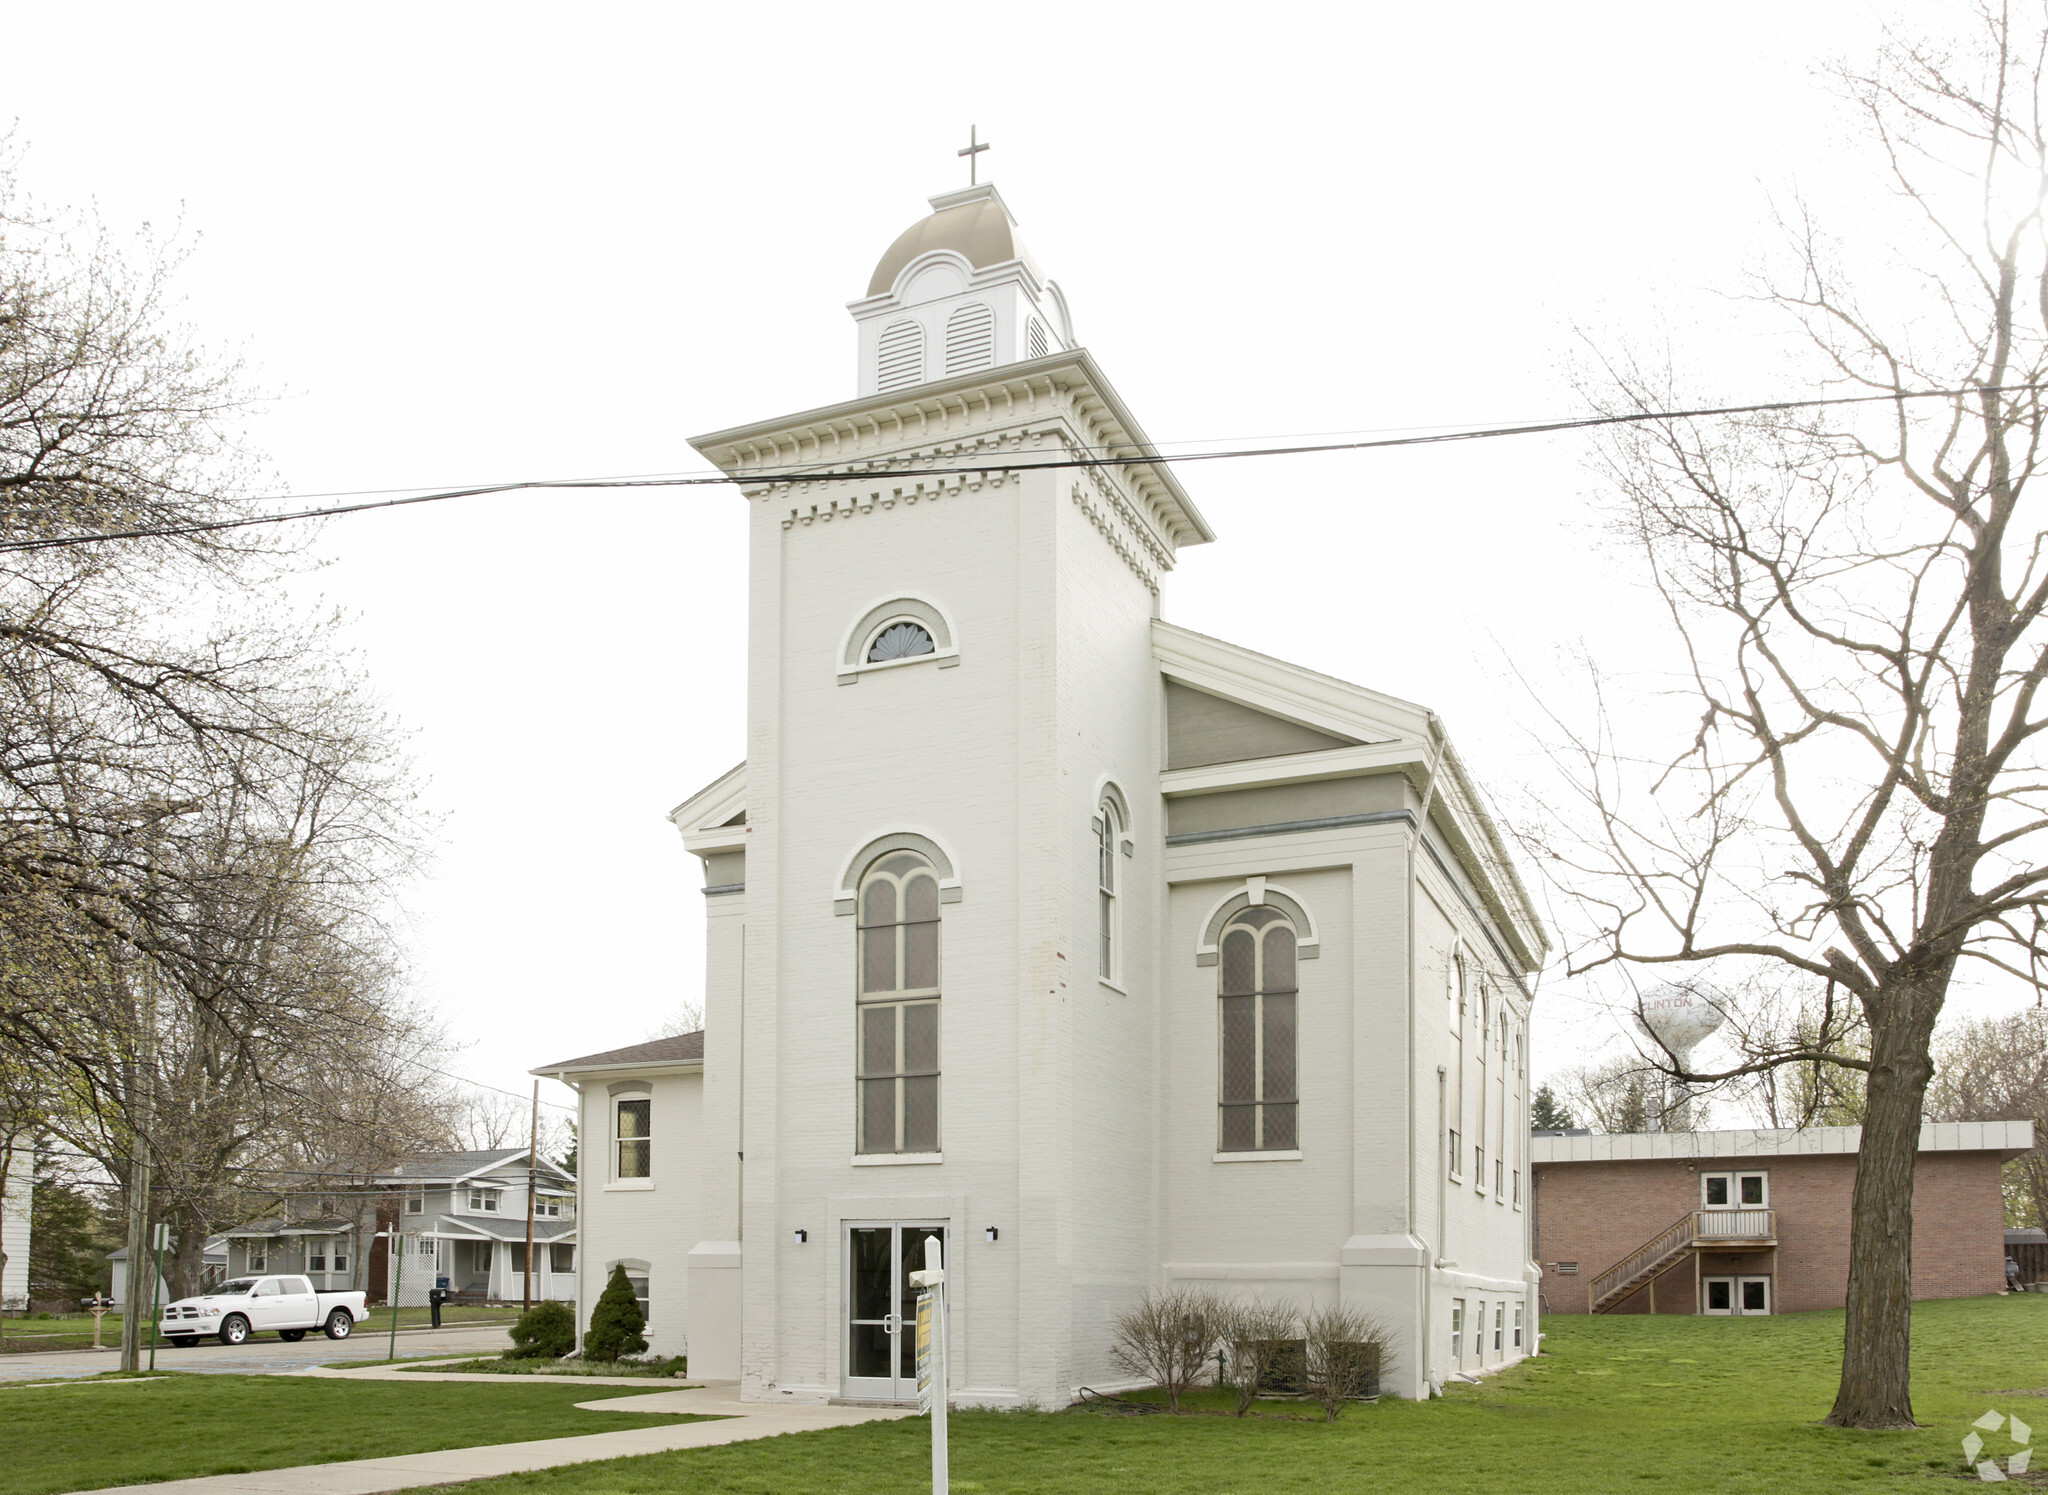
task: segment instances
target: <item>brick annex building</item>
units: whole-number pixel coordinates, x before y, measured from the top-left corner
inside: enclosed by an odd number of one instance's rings
[[[1541,1269],[1541,1311],[1551,1313],[1626,1312],[1761,1314],[1841,1308],[1846,1295],[1851,1205],[1860,1127],[1827,1127],[1634,1134],[1538,1134],[1531,1141],[1535,1250]],[[1916,1166],[1913,1253],[1915,1299],[1995,1293],[2005,1287],[2001,1165],[2034,1146],[2031,1121],[1925,1124]]]

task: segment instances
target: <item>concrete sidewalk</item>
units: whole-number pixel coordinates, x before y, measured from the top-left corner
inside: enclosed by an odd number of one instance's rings
[[[916,1415],[912,1409],[739,1402],[736,1382],[717,1383],[576,1404],[590,1410],[698,1415],[720,1420],[561,1438],[116,1487],[89,1495],[369,1495],[533,1471],[584,1462],[726,1444]],[[325,1372],[350,1379],[504,1381],[523,1379],[498,1376],[446,1376],[378,1370]]]

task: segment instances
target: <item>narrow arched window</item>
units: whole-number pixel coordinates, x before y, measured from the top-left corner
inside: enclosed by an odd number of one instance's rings
[[[945,330],[945,372],[948,376],[994,366],[995,314],[986,303],[970,302],[957,308],[948,318]]]
[[[909,387],[923,382],[925,374],[925,331],[916,321],[904,320],[890,324],[881,334],[878,347],[877,390],[884,392]]]
[[[1298,1149],[1296,1074],[1297,1022],[1296,931],[1287,917],[1269,905],[1244,908],[1228,922],[1219,942],[1219,1150],[1225,1153]]]
[[[1100,804],[1096,821],[1099,919],[1099,973],[1102,978],[1113,981],[1117,978],[1120,953],[1118,946],[1120,909],[1118,867],[1123,829],[1114,801],[1106,797]]]
[[[862,1153],[925,1153],[939,1150],[939,1091],[940,895],[937,873],[921,854],[900,850],[881,857],[865,874],[859,890],[857,1012],[857,1150]]]

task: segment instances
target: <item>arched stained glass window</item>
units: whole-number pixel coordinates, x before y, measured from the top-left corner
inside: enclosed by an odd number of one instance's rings
[[[1219,943],[1219,1151],[1230,1152],[1293,1150],[1299,1147],[1296,1080],[1297,1019],[1296,932],[1288,918],[1272,906],[1257,905],[1237,913],[1225,927]]]
[[[859,892],[857,1014],[857,1150],[862,1153],[921,1153],[938,1151],[940,892],[937,874],[930,862],[916,852],[896,851],[881,857],[863,877]]]

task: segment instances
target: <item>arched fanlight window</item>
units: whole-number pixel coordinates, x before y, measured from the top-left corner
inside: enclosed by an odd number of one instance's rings
[[[1285,915],[1269,905],[1255,905],[1238,912],[1227,924],[1219,942],[1219,1151],[1228,1152],[1292,1150],[1299,1147],[1296,1082],[1297,1014],[1297,932]]]
[[[925,856],[898,850],[881,857],[864,876],[859,890],[857,1024],[857,1150],[862,1153],[925,1153],[939,1150],[939,1079],[940,893],[937,873]]]
[[[877,631],[864,657],[868,663],[883,663],[933,654],[935,646],[931,633],[919,622],[906,619],[891,622]]]
[[[1119,892],[1119,860],[1124,828],[1114,800],[1106,796],[1099,805],[1096,819],[1099,923],[1099,973],[1102,978],[1114,981],[1118,976],[1120,903]]]

